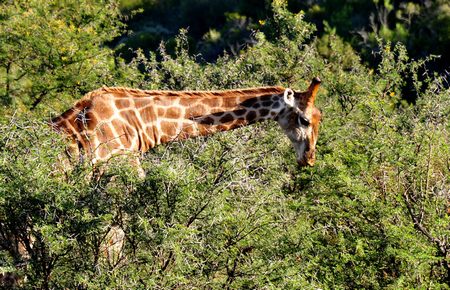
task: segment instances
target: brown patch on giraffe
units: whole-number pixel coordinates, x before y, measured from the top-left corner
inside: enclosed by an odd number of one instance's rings
[[[198,121],[200,124],[207,125],[213,125],[215,123],[215,119],[209,116],[205,117],[199,117]]]
[[[259,99],[257,98],[251,98],[249,99],[248,99],[242,102],[240,102],[240,105],[247,108],[253,107],[258,101],[259,103]]]
[[[157,113],[158,116],[164,116],[165,114],[165,109],[161,107],[159,107]]]
[[[260,108],[262,102],[270,102],[271,104],[271,99],[272,95],[263,95],[261,96],[260,96],[249,98],[241,102],[240,103],[241,106],[248,108]]]
[[[188,107],[193,104],[197,101],[191,98],[180,98],[179,103],[180,105],[184,107]]]
[[[115,102],[115,106],[116,104],[117,109],[121,110],[122,109],[127,109],[131,107],[131,103],[129,99],[116,99]]]
[[[113,114],[114,116],[114,112],[111,108],[111,107],[105,104],[106,105],[100,106],[102,107],[98,106],[95,109],[95,111],[97,115],[99,120],[104,120],[109,119]]]
[[[136,108],[140,109],[144,107],[149,105],[151,103],[149,98],[133,98],[134,104]]]
[[[153,111],[151,108],[145,108],[139,111],[141,118],[144,124],[149,123],[154,121],[153,114],[152,115]]]
[[[233,115],[229,113],[226,114],[222,117],[221,117],[219,121],[222,123],[226,123],[230,122],[235,119]]]
[[[232,112],[238,117],[242,116],[248,111],[244,109],[239,109]]]
[[[84,120],[83,120],[88,130],[92,130],[96,129],[98,123],[98,119],[93,111],[88,111],[84,116]]]
[[[203,115],[207,110],[207,108],[202,104],[195,104],[197,105],[187,107],[186,110],[186,116],[196,116]]]
[[[260,117],[266,117],[269,113],[270,111],[267,109],[262,109],[259,111]]]
[[[109,124],[105,123],[101,124],[100,124],[97,129],[98,131],[98,135],[97,133],[100,142],[103,143],[105,143],[114,138],[113,130],[111,128]]]
[[[165,117],[171,119],[179,119],[182,115],[182,110],[179,108],[175,107],[171,107],[167,109],[165,113]]]
[[[245,116],[247,117],[245,117],[248,122],[251,122],[255,120],[257,115],[255,111],[251,111]]]
[[[174,122],[166,122],[164,121],[160,123],[161,131],[165,134],[169,136],[174,136],[178,133],[177,132],[178,123]]]

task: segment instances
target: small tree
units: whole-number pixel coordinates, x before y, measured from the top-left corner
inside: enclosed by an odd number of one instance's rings
[[[17,109],[34,109],[43,102],[61,111],[61,107],[54,104],[68,100],[73,100],[84,93],[105,83],[112,82],[111,75],[111,70],[114,66],[112,55],[112,50],[103,45],[120,34],[124,26],[120,21],[120,14],[115,1],[44,1],[34,0],[32,1],[7,1],[0,4],[0,16],[2,23],[0,27],[0,100],[2,104]]]

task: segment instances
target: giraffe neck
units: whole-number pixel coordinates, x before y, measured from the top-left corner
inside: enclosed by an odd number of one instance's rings
[[[283,99],[284,88],[278,87],[268,87],[264,88],[260,88],[241,90],[234,90],[218,92],[186,92],[180,96],[172,97],[168,96],[154,97],[153,101],[156,111],[157,129],[155,133],[155,145],[162,143],[194,137],[208,135],[220,131],[225,131],[240,127],[256,122],[269,119],[275,119],[285,106]]]
[[[73,142],[74,153],[79,149],[91,156],[93,163],[107,159],[114,154],[123,151],[137,151],[144,152],[159,144],[192,137],[212,134],[216,132],[229,130],[263,120],[274,119],[286,108],[283,98],[284,87],[264,87],[240,90],[179,92],[175,91],[149,91],[120,88],[103,88],[89,93],[71,108],[51,122],[54,129],[65,133]]]

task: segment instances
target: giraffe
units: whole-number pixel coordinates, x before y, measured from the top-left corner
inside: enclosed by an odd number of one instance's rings
[[[216,91],[168,91],[132,89],[120,87],[104,87],[88,93],[71,108],[50,122],[54,129],[67,135],[71,141],[69,155],[82,159],[86,157],[94,164],[100,161],[105,161],[114,155],[126,152],[145,152],[160,144],[229,130],[257,122],[271,119],[276,121],[293,144],[296,154],[296,160],[300,166],[313,166],[315,161],[315,151],[321,114],[314,104],[321,80],[315,77],[305,92],[300,92],[278,86]],[[121,260],[125,233],[118,225],[112,225],[100,249],[111,265]],[[146,177],[143,170],[138,166],[140,178]],[[139,159],[134,159],[135,164],[139,165]]]
[[[88,157],[93,164],[107,160],[112,156],[125,152],[139,152],[143,153],[160,144],[229,130],[261,121],[271,119],[277,121],[292,143],[300,166],[313,166],[315,161],[315,151],[321,114],[314,104],[321,80],[315,76],[306,92],[300,92],[278,86],[216,91],[175,91],[143,90],[118,87],[103,87],[87,94],[71,108],[51,121],[54,129],[67,135],[71,141],[70,155],[80,158]],[[133,161],[139,166],[139,159]]]

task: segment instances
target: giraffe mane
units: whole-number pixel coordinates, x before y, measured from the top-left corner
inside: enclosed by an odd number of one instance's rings
[[[117,93],[125,95],[132,95],[137,97],[156,96],[188,97],[224,97],[235,96],[238,94],[274,94],[283,92],[285,89],[280,86],[272,86],[248,88],[240,89],[218,90],[205,91],[201,90],[198,91],[194,90],[179,91],[169,90],[147,90],[137,89],[125,87],[109,87],[103,86],[103,87],[90,92],[85,95],[79,102],[85,102],[91,99],[97,95],[100,95],[106,93]]]

